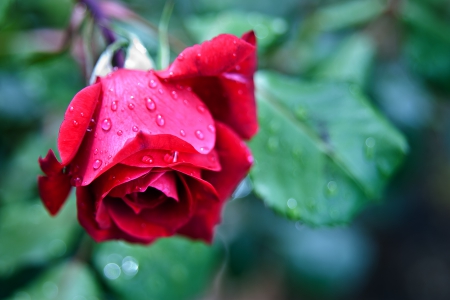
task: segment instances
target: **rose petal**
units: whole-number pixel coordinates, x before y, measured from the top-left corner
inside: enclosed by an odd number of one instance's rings
[[[221,168],[217,154],[215,150],[211,150],[208,154],[192,153],[188,153],[170,150],[147,149],[139,152],[127,158],[123,161],[121,163],[126,165],[138,167],[169,167],[182,164],[188,164],[198,168],[207,169],[215,171],[220,171]]]
[[[174,172],[165,172],[164,174],[155,180],[156,181],[151,182],[149,186],[154,188],[162,192],[163,193],[168,197],[172,198],[178,202],[179,202],[176,179]]]
[[[231,34],[223,34],[201,44],[186,48],[169,67],[167,70],[157,72],[161,78],[180,79],[202,76],[216,76],[222,73],[228,72],[235,69],[235,66],[250,56],[256,56],[255,51],[255,46],[250,43]]]
[[[42,169],[47,176],[38,176],[38,182],[39,194],[45,206],[51,215],[56,215],[66,200],[70,192],[71,188],[70,179],[67,175],[63,173],[63,167],[57,160],[52,150],[49,150],[47,156],[44,158],[39,158],[39,163]]]
[[[106,77],[100,79],[103,91],[101,102],[93,116],[96,123],[95,129],[86,136],[74,160],[76,164],[80,166],[80,172],[79,176],[83,178],[83,185],[89,184],[96,177],[113,165],[140,150],[149,149],[138,140],[151,140],[153,149],[165,149],[156,147],[159,143],[169,149],[189,152],[202,151],[206,153],[215,146],[215,133],[208,130],[208,126],[213,124],[213,119],[206,108],[201,113],[196,107],[203,105],[196,95],[187,89],[178,89],[176,84],[165,82],[155,76],[153,72],[120,69]]]
[[[126,233],[137,238],[148,239],[172,235],[176,230],[188,222],[192,215],[192,199],[187,191],[183,188],[179,202],[169,198],[163,203],[158,206],[154,209],[148,209],[142,210],[140,214],[135,214],[131,208],[127,206],[124,202],[117,199],[105,198],[105,204],[107,205],[109,213],[117,226]]]
[[[219,172],[214,172],[206,170],[202,172],[202,178],[210,183],[214,186],[222,200],[227,199],[232,193],[239,183],[247,174],[253,162],[253,158],[249,149],[231,129],[225,125],[216,121],[217,135],[216,149],[223,169]]]
[[[95,192],[95,195],[98,199],[103,198],[114,188],[123,184],[129,182],[151,172],[152,168],[144,168],[132,167],[121,164],[117,164],[112,168],[102,175],[96,180],[92,183],[92,187]]]
[[[69,105],[64,117],[64,120],[61,125],[58,138],[58,148],[62,161],[62,165],[67,165],[75,156],[80,146],[88,128],[90,125],[92,116],[97,105],[102,88],[100,83],[96,83],[85,88],[77,93]]]
[[[97,242],[114,239],[121,239],[133,243],[148,244],[154,241],[154,238],[139,238],[127,234],[119,229],[114,222],[109,221],[102,224],[104,226],[108,224],[111,225],[107,228],[101,228],[95,219],[95,215],[99,212],[95,210],[95,206],[96,200],[93,193],[91,192],[89,187],[77,187],[77,207],[78,219],[80,223],[94,240]],[[108,219],[110,215],[106,215]]]
[[[195,215],[189,222],[177,232],[192,238],[205,240],[210,243],[213,236],[213,229],[220,221],[222,208],[225,201],[232,193],[238,184],[246,175],[253,161],[249,150],[234,132],[225,125],[216,121],[217,135],[217,139],[216,148],[220,158],[220,162],[223,167],[220,172],[206,171],[202,172],[202,177],[213,185],[220,197],[220,201],[204,201],[198,203]]]
[[[185,49],[167,70],[158,72],[159,76],[174,82],[178,81],[182,85],[191,87],[211,111],[214,118],[228,125],[243,138],[248,139],[254,135],[258,129],[254,91],[253,75],[257,67],[256,40],[253,32],[248,32],[240,39],[232,35],[221,35],[208,42]]]

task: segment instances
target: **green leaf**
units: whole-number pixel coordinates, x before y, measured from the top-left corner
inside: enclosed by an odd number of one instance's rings
[[[102,299],[100,289],[91,270],[87,266],[80,262],[74,260],[69,262],[65,262],[47,271],[26,287],[17,291],[16,292],[12,299],[36,299],[40,300],[47,299],[56,299],[97,300]]]
[[[174,6],[174,0],[168,0],[165,4],[162,14],[158,29],[159,42],[158,65],[159,69],[164,69],[168,67],[170,58],[170,50],[168,32],[168,28],[170,19]]]
[[[315,73],[315,77],[323,79],[331,79],[356,83],[363,86],[365,85],[375,54],[375,46],[372,40],[367,35],[361,34],[355,34],[346,39],[335,53],[326,61],[319,66]]]
[[[99,244],[96,249],[94,261],[98,271],[104,275],[107,285],[124,299],[142,300],[151,299],[166,300],[175,299],[191,299],[203,292],[209,287],[216,269],[218,257],[217,249],[200,242],[195,242],[179,237],[161,239],[149,246],[133,245],[121,242],[110,242]]]
[[[226,11],[219,14],[208,15],[199,17],[197,16],[190,17],[186,22],[186,27],[193,36],[196,42],[202,42],[211,39],[216,36],[223,33],[228,33],[240,36],[244,33],[250,30],[254,30],[258,41],[258,50],[263,52],[270,46],[274,44],[281,36],[287,32],[288,26],[285,20],[281,18],[277,18],[253,12],[251,13],[247,13],[235,11]]]
[[[329,31],[338,30],[357,25],[366,23],[374,19],[384,12],[388,1],[384,0],[352,0],[354,1],[341,2],[320,8],[316,13],[312,15],[313,22],[314,22],[320,31]]]
[[[51,217],[40,202],[28,203],[12,203],[3,206],[0,212],[0,239],[2,246],[0,249],[0,276],[8,276],[21,267],[27,265],[39,265],[47,262],[52,259],[61,257],[70,249],[76,237],[75,233],[79,228],[77,224],[75,203],[74,198],[65,205],[59,214],[55,217]]]
[[[388,179],[399,165],[407,151],[407,145],[404,137],[381,116],[374,109],[356,86],[344,83],[306,83],[274,73],[258,72],[256,79],[260,131],[250,143],[256,162],[251,174],[254,181],[254,189],[267,205],[285,216],[303,221],[311,225],[326,225],[346,223],[371,199],[380,198]]]

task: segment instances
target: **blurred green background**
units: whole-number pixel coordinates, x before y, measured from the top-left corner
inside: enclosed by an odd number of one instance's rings
[[[176,1],[169,28],[173,58],[184,46],[200,42],[223,32],[238,34],[254,29],[258,38],[259,70],[256,79],[261,131],[250,144],[256,160],[252,173],[239,187],[227,206],[213,246],[176,237],[161,240],[147,248],[115,241],[95,245],[77,223],[73,196],[56,218],[51,218],[40,203],[36,183],[39,170],[37,158],[56,146],[56,138],[65,108],[76,92],[87,84],[86,77],[104,46],[91,22],[81,20],[79,29],[67,30],[80,16],[72,13],[75,2],[67,0],[1,0],[0,5],[0,175],[0,299],[30,300],[39,299],[164,299],[450,299],[450,2],[446,0],[277,0],[216,1],[196,0]],[[122,3],[142,18],[128,14],[112,2],[104,6],[118,33],[132,32],[140,38],[153,57],[157,56],[158,40],[156,31],[165,1],[131,0]],[[69,32],[73,38],[71,44],[64,42]]]

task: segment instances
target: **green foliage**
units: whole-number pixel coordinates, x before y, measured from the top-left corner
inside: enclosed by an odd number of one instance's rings
[[[212,38],[222,33],[230,33],[239,36],[248,31],[254,30],[258,40],[258,52],[265,52],[271,46],[281,38],[281,36],[287,32],[288,26],[285,20],[281,18],[276,18],[258,13],[247,13],[236,11],[226,11],[218,14],[199,16],[193,16],[186,20],[186,25],[189,31],[193,36],[196,42],[201,42]]]
[[[260,72],[257,77],[258,103],[261,131],[250,143],[257,163],[252,172],[256,193],[262,197],[268,206],[288,217],[301,220],[312,225],[326,225],[346,223],[366,204],[368,199],[380,198],[388,179],[393,173],[402,160],[407,150],[405,138],[377,112],[373,108],[356,85],[324,82],[307,83],[272,73]]]
[[[2,246],[0,249],[0,279],[5,276],[9,276],[16,271],[25,266],[34,265],[43,265],[56,258],[63,257],[71,247],[77,237],[76,232],[79,232],[79,227],[76,220],[76,212],[74,198],[65,205],[65,206],[57,217],[51,218],[40,202],[26,203],[11,203],[3,206],[0,212],[0,238]]]
[[[192,299],[208,289],[211,284],[217,264],[218,250],[201,242],[195,242],[179,237],[174,237],[159,240],[149,247],[128,244],[121,242],[109,242],[98,244],[94,258],[95,265],[99,273],[102,273],[107,285],[120,296],[120,299],[156,299],[160,300],[183,299]]]
[[[101,290],[95,279],[94,275],[87,265],[84,264],[77,261],[71,261],[69,262],[64,262],[50,269],[36,279],[23,289],[17,291],[10,300],[25,299],[35,299],[39,300],[50,299],[76,299],[95,300],[104,299],[101,297]]]

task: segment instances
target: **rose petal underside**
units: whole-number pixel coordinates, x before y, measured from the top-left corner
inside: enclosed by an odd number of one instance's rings
[[[41,168],[47,176],[38,176],[38,187],[40,196],[45,206],[51,215],[56,215],[66,200],[71,190],[70,179],[67,175],[63,173],[63,167],[57,160],[52,150],[49,150],[47,156],[44,158],[39,158],[39,163]]]
[[[67,165],[75,156],[82,142],[87,130],[90,125],[92,116],[97,105],[101,92],[102,88],[100,83],[96,83],[85,88],[76,94],[65,113],[64,119],[61,125],[58,138],[58,148],[62,161],[62,165]]]
[[[88,184],[111,166],[140,150],[147,149],[168,149],[186,152],[199,152],[208,153],[215,145],[215,133],[207,129],[215,124],[209,112],[195,94],[186,88],[162,81],[151,72],[120,69],[110,75],[100,79],[103,91],[102,100],[94,113],[95,126],[92,131],[87,134],[73,162],[79,166],[79,177],[83,178],[83,186]],[[158,144],[163,146],[166,148],[158,148]]]

